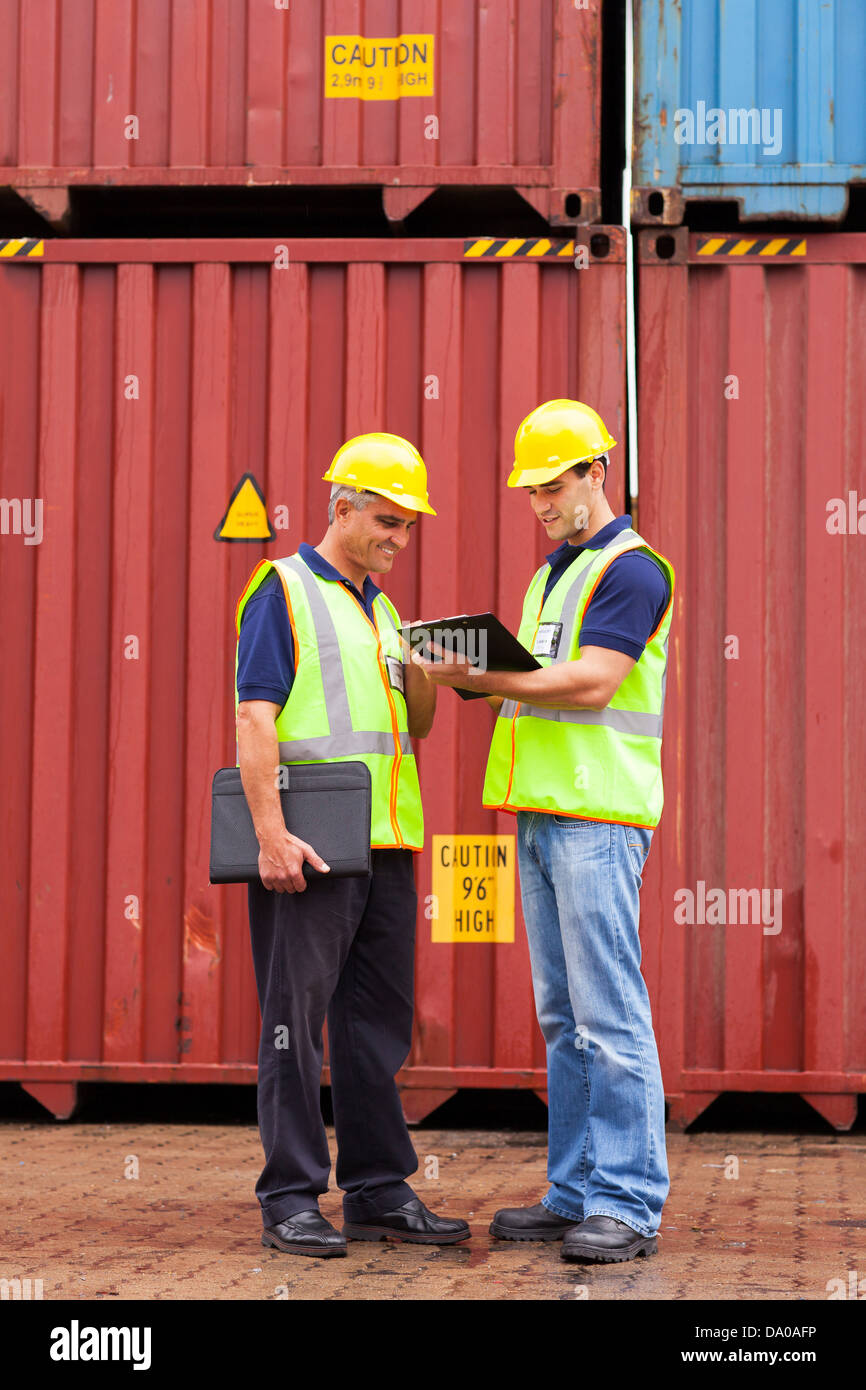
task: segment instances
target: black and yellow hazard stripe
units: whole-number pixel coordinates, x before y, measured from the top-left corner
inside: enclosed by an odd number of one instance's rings
[[[567,257],[574,257],[574,240],[553,240],[542,238],[477,238],[464,240],[464,258],[497,258],[528,257],[533,259]]]
[[[7,239],[0,239],[0,258],[25,257],[40,257],[44,255],[44,240],[36,238],[11,238]]]
[[[806,256],[806,237],[777,237],[749,238],[716,236],[699,239],[697,254],[701,256],[723,257],[740,256]]]

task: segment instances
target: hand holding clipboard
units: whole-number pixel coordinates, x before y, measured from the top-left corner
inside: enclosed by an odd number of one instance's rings
[[[494,614],[488,613],[456,616],[402,625],[402,635],[412,654],[416,652],[426,660],[437,662],[448,658],[465,660],[478,669],[489,671],[528,671],[540,668],[540,664]],[[468,690],[454,686],[455,691],[463,700],[485,698],[486,691]]]

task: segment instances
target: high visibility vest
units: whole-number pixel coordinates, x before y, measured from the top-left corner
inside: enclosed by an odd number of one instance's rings
[[[510,700],[503,701],[495,724],[483,790],[483,805],[505,811],[536,810],[589,819],[650,827],[658,825],[663,803],[661,748],[668,637],[672,613],[674,574],[672,565],[629,528],[598,550],[583,550],[542,600],[550,565],[540,567],[526,593],[518,638],[543,666],[580,659],[580,632],[587,605],[603,573],[624,552],[639,549],[653,557],[668,579],[671,595],[663,617],[639,658],[605,709],[550,709]]]
[[[295,675],[288,699],[276,719],[280,764],[361,760],[370,768],[372,787],[371,846],[423,849],[423,816],[416,763],[408,730],[407,708],[403,692],[403,657],[399,639],[400,620],[393,603],[381,592],[374,599],[372,623],[360,603],[342,583],[315,575],[297,553],[283,560],[259,562],[237,605],[236,628],[239,636],[245,603],[274,569],[282,580],[294,641]],[[235,657],[235,708],[239,705]]]

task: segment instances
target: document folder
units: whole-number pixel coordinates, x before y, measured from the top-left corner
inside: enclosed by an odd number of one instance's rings
[[[288,784],[279,791],[286,830],[311,845],[329,866],[330,873],[321,873],[305,860],[302,875],[310,881],[346,876],[362,876],[371,874],[371,781],[369,769],[363,762],[351,762],[281,765]],[[210,883],[239,883],[259,880],[258,862],[259,846],[238,768],[222,768],[213,777],[210,866]]]
[[[429,660],[440,660],[430,650],[430,642],[454,655],[466,657],[474,665],[490,671],[527,671],[540,669],[540,664],[494,614],[488,613],[457,616],[402,625],[402,634],[412,650]],[[470,691],[454,686],[458,695],[463,699],[484,698],[484,692]]]

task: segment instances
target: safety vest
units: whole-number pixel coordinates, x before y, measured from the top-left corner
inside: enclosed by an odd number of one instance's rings
[[[297,553],[285,559],[259,562],[237,605],[236,628],[239,636],[244,606],[273,568],[282,580],[294,640],[295,674],[289,697],[276,719],[280,763],[286,764],[361,760],[370,769],[372,785],[371,846],[423,849],[423,816],[416,763],[408,730],[407,708],[403,692],[403,658],[399,637],[400,618],[387,596],[378,593],[373,604],[375,622],[371,622],[359,601],[340,582],[315,575]],[[236,653],[234,706],[238,705]]]
[[[587,605],[602,575],[623,552],[639,549],[650,555],[669,579],[670,599],[662,619],[639,658],[605,709],[550,709],[510,700],[503,701],[495,724],[483,790],[483,805],[505,811],[536,810],[589,819],[650,827],[658,824],[663,804],[661,749],[668,637],[672,612],[674,573],[671,563],[651,548],[635,531],[627,528],[598,550],[584,549],[542,600],[550,565],[540,567],[526,593],[518,638],[543,666],[580,659],[580,632]]]

